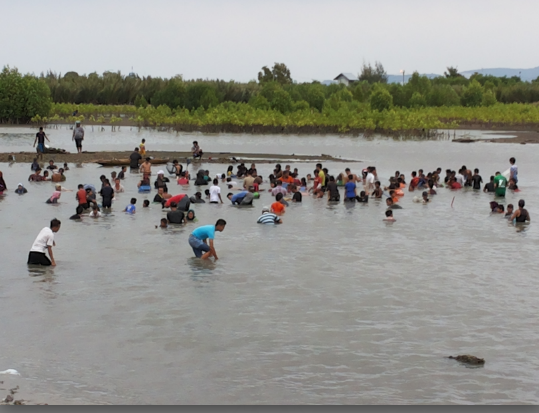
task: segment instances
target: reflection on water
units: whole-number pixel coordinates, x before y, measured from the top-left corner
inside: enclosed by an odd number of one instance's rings
[[[385,202],[371,199],[368,204],[332,203],[306,195],[301,205],[290,203],[281,225],[272,227],[256,224],[262,208],[274,201],[266,191],[250,208],[203,204],[192,204],[199,222],[162,230],[154,228],[167,213],[157,204],[143,210],[142,201],[155,195],[137,193],[138,173],[128,175],[110,210],[96,220],[84,215],[81,223],[68,220],[76,208],[75,193],[63,193],[61,201],[53,210],[42,202],[53,192],[53,183],[28,183],[25,197],[8,192],[0,204],[2,255],[0,331],[10,331],[0,335],[0,367],[21,370],[21,383],[34,394],[81,403],[149,404],[201,403],[438,404],[538,404],[539,358],[536,347],[539,336],[536,260],[539,226],[508,223],[502,216],[490,216],[491,195],[470,190],[451,191],[441,188],[428,206],[412,202],[414,194],[407,193],[393,212],[396,224],[385,223]],[[367,165],[376,165],[380,177],[392,176],[397,168],[409,178],[412,169],[478,167],[484,179],[497,170],[505,170],[510,156],[516,156],[521,172],[519,194],[508,193],[504,205],[524,199],[533,218],[539,201],[538,146],[483,144],[472,147],[443,142],[368,141],[351,137],[273,138],[269,142],[245,135],[230,138],[198,136],[208,146],[262,150],[279,148],[284,153],[326,153],[366,160],[348,166],[355,172]],[[63,222],[54,247],[57,268],[27,267],[28,251],[37,234],[55,216]],[[228,226],[214,238],[219,261],[195,259],[187,237],[199,225],[213,224],[223,217]],[[70,168],[64,187],[76,190],[78,183],[98,184],[102,169],[92,164]],[[12,168],[0,165],[9,189],[28,179],[29,165],[14,164]],[[486,359],[484,368],[469,370],[444,358],[451,354],[472,354]],[[137,214],[129,215],[122,212],[132,196],[137,198]],[[193,194],[199,189],[191,185],[187,190],[171,183],[169,192]],[[169,138],[165,132],[162,139],[149,134],[148,146],[158,147]],[[213,174],[226,172],[226,165],[201,164]],[[341,172],[343,164],[324,164],[333,175]],[[300,174],[312,173],[313,165],[298,163]],[[272,165],[259,165],[259,172],[267,178]],[[136,144],[140,135],[133,134],[125,146]],[[186,144],[179,135],[176,147]]]

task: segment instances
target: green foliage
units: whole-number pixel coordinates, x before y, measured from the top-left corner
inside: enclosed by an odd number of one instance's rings
[[[468,107],[473,107],[480,106],[483,101],[483,89],[481,85],[475,80],[470,82],[469,86],[464,88],[461,98],[461,105]]]
[[[283,114],[286,114],[292,111],[293,103],[289,93],[282,89],[277,89],[274,93],[272,98],[270,102],[271,108],[278,111]]]
[[[297,111],[310,110],[310,106],[309,103],[304,100],[299,100],[301,101],[294,102],[293,105],[293,111]]]
[[[370,105],[372,109],[381,112],[385,110],[389,110],[393,105],[393,98],[389,91],[381,86],[380,85],[376,85],[370,98]]]
[[[495,105],[497,102],[496,96],[492,90],[487,90],[487,91],[483,93],[482,103],[483,104],[481,105],[486,107]]]
[[[258,73],[258,79],[260,83],[276,82],[282,85],[291,84],[292,82],[290,71],[284,63],[275,63],[271,70],[266,66],[263,67],[261,72]]]
[[[366,64],[364,62],[359,79],[361,81],[365,81],[372,84],[375,83],[387,83],[388,77],[386,72],[383,66],[380,62],[376,61],[373,68],[370,63]]]
[[[305,97],[305,101],[307,101],[311,108],[313,108],[321,112],[324,106],[325,99],[324,88],[321,84],[312,84],[308,89]]]
[[[271,106],[269,102],[266,97],[265,97],[261,94],[257,94],[259,95],[254,96],[250,99],[249,103],[253,108],[263,110],[270,110]]]
[[[460,105],[460,99],[458,95],[453,87],[449,85],[436,85],[432,87],[432,88],[427,97],[428,106],[440,107],[443,106],[455,106]]]
[[[425,97],[422,94],[418,92],[414,92],[409,102],[409,106],[413,108],[419,108],[426,107],[427,105],[427,101]]]
[[[19,123],[26,123],[35,117],[44,118],[50,113],[52,103],[50,96],[50,90],[44,82],[31,75],[22,76],[17,69],[11,69],[5,66],[0,74],[0,122]]]
[[[462,76],[459,72],[458,74],[458,69],[455,67],[447,67],[447,71],[443,73],[446,78],[462,78],[465,76]]]
[[[174,79],[169,81],[167,85],[162,89],[155,93],[151,100],[152,106],[157,107],[161,105],[165,105],[171,108],[176,108],[184,106],[186,99],[187,92],[184,83],[180,80]]]

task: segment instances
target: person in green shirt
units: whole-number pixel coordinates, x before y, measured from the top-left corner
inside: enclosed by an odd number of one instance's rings
[[[500,172],[496,172],[496,175],[494,179],[495,193],[496,196],[501,197],[505,197],[506,190],[507,184],[507,180]]]

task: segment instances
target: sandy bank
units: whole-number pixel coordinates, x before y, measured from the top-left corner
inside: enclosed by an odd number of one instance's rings
[[[229,152],[215,152],[211,153],[205,153],[201,162],[206,163],[231,164],[244,162],[246,163],[275,163],[284,162],[289,163],[321,161],[322,162],[361,162],[358,160],[344,159],[322,154],[320,156],[312,155],[304,155],[292,154],[288,155],[278,154],[262,154]],[[44,154],[42,162],[46,162],[51,159],[56,163],[63,162],[80,164],[81,163],[95,163],[102,160],[107,161],[118,159],[127,159],[132,153],[132,151],[106,151],[102,152],[86,152],[80,153]],[[154,158],[169,160],[177,160],[181,163],[186,163],[187,159],[193,160],[190,152],[153,151],[146,154]],[[0,162],[12,162],[11,156],[15,156],[15,162],[31,163],[36,156],[36,152],[19,152],[15,153],[0,153]],[[232,158],[237,158],[235,162]]]

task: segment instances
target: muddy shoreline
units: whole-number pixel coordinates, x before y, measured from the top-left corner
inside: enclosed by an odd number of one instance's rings
[[[277,154],[263,154],[228,152],[205,153],[201,161],[197,160],[197,163],[235,164],[243,162],[247,164],[254,163],[269,163],[269,164],[282,162],[291,163],[320,161],[321,162],[345,162],[349,163],[360,162],[360,160],[344,159],[323,154],[319,156],[313,155],[301,155],[293,154],[289,155]],[[57,163],[61,163],[65,162],[78,164],[87,163],[97,163],[100,161],[111,161],[124,159],[128,159],[133,152],[131,151],[99,151],[101,152],[65,153],[45,153],[40,163],[47,162],[52,159]],[[152,151],[147,153],[148,156],[158,159],[162,159],[170,161],[177,160],[181,163],[186,163],[187,159],[194,163],[190,152]],[[0,162],[14,162],[31,163],[36,156],[36,152],[13,152],[11,153],[0,153]],[[11,158],[15,156],[15,161]]]
[[[234,134],[273,135],[279,134],[288,135],[325,135],[325,134],[372,137],[376,135],[382,135],[392,137],[417,137],[432,138],[442,134],[447,134],[449,138],[453,138],[456,132],[462,130],[480,131],[493,135],[509,135],[514,136],[509,138],[477,139],[473,141],[484,141],[496,143],[539,143],[539,125],[505,124],[465,121],[461,122],[459,126],[455,128],[432,130],[402,130],[398,131],[388,130],[369,130],[351,129],[347,131],[340,131],[338,126],[310,126],[296,127],[253,125],[249,126],[242,126],[226,124],[218,125],[167,125],[155,126],[148,124],[141,124],[125,118],[115,124],[94,122],[85,120],[83,125],[101,128],[111,128],[119,130],[123,127],[146,129],[152,129],[158,131],[174,131],[180,133],[195,133],[208,134],[229,133]],[[42,124],[0,124],[0,127],[10,128],[29,127],[38,128]],[[73,123],[61,120],[43,125],[51,129],[60,126],[70,125]]]

